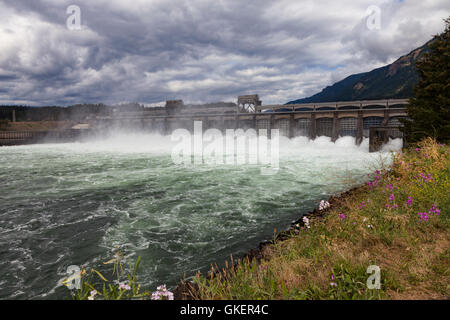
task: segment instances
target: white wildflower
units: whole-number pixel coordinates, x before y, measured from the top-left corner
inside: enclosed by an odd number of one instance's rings
[[[319,210],[321,210],[319,211],[324,210],[330,207],[330,203],[327,201],[322,200],[319,205]]]
[[[89,295],[88,300],[94,300],[96,295],[98,294],[97,290],[92,290],[90,293],[90,297]]]
[[[307,217],[303,217],[303,219],[302,219],[304,224],[306,228],[310,228],[310,222],[308,218]]]

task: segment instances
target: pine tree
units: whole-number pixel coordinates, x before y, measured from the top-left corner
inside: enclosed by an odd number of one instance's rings
[[[435,36],[429,45],[429,51],[415,64],[420,77],[419,82],[414,89],[415,97],[410,99],[407,109],[408,119],[403,120],[404,126],[403,131],[408,142],[415,142],[427,137],[433,137],[442,142],[450,142],[450,17],[445,19],[446,27],[444,32]]]

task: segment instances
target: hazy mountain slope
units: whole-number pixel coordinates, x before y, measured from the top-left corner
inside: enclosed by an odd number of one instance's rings
[[[373,70],[369,72],[352,75],[332,85],[327,87],[320,92],[310,97],[296,100],[289,102],[287,104],[339,101],[361,100],[384,99],[409,98],[413,95],[413,87],[418,81],[418,75],[415,69],[415,63],[428,49],[428,43],[404,56],[401,57],[392,64],[379,68]]]

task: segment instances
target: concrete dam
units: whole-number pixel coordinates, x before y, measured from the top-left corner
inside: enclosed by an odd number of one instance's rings
[[[267,129],[269,133],[271,129],[279,129],[281,135],[291,138],[297,136],[306,136],[312,139],[321,136],[328,136],[334,141],[343,136],[351,136],[355,138],[355,143],[359,145],[364,137],[369,138],[372,130],[373,140],[382,139],[385,143],[388,138],[403,138],[400,119],[407,117],[406,108],[408,99],[374,100],[278,105],[262,105],[258,95],[238,96],[237,103],[185,106],[182,100],[167,101],[165,107],[156,108],[143,112],[117,112],[111,116],[99,117],[94,120],[93,126],[98,128],[121,127],[135,128],[140,130],[158,132],[162,134],[170,134],[174,129],[183,128],[192,132],[194,121],[202,121],[204,130],[215,128],[222,130],[229,129]]]

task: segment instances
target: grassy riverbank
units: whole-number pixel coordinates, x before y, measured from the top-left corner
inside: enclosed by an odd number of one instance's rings
[[[26,122],[10,122],[4,125],[0,125],[0,131],[9,131],[7,132],[16,131],[25,131],[32,132],[49,131],[53,131],[69,129],[75,125],[75,122],[67,121],[30,121]]]
[[[234,268],[229,267],[221,270],[212,270],[211,276],[197,275],[191,294],[197,299],[448,299],[450,295],[450,196],[450,155],[448,146],[439,145],[434,141],[429,139],[395,157],[393,167],[373,174],[373,181],[332,202],[331,207],[321,212],[325,215],[310,218],[309,226],[300,223],[297,234],[284,241],[278,241],[263,248],[260,259],[239,261]],[[378,266],[381,271],[381,289],[368,289],[366,283],[368,277],[367,268],[372,265]]]

